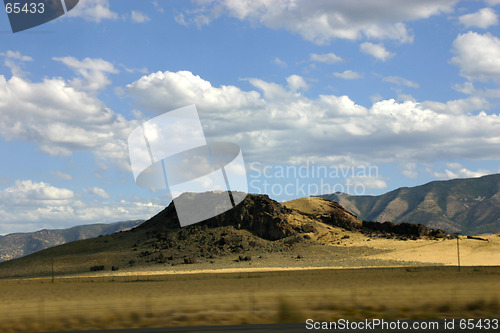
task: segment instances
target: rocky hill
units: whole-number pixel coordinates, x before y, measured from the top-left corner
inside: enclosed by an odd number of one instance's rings
[[[396,223],[407,222],[445,230],[450,233],[458,232],[474,235],[486,233],[491,234],[500,232],[500,174],[494,174],[478,178],[458,179],[443,181],[434,181],[421,186],[400,188],[379,196],[355,196],[339,193],[320,196],[322,197],[337,202],[363,220],[378,221],[391,221]]]
[[[73,242],[38,252],[28,256],[0,264],[0,276],[37,276],[50,274],[53,262],[56,274],[63,274],[101,270],[131,270],[147,267],[154,269],[190,264],[205,265],[215,264],[224,267],[235,261],[258,265],[347,265],[348,258],[357,258],[356,265],[367,265],[373,261],[358,258],[381,251],[365,247],[365,241],[377,238],[392,238],[396,241],[424,238],[450,237],[446,233],[432,231],[423,226],[400,227],[394,225],[364,222],[335,202],[320,198],[304,198],[281,204],[264,195],[249,194],[239,205],[227,212],[200,223],[181,228],[176,214],[175,207],[172,203],[157,215],[131,230],[97,238]],[[295,261],[305,257],[311,261],[307,264]],[[265,263],[258,263],[264,258],[276,258]]]
[[[17,258],[31,254],[38,251],[59,245],[79,240],[94,238],[102,235],[106,235],[133,228],[139,225],[144,220],[137,220],[135,221],[124,221],[108,224],[96,224],[77,226],[65,229],[44,230],[28,233],[15,233],[6,235],[0,238],[0,262]]]

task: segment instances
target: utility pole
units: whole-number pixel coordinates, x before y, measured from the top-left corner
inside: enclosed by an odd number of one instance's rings
[[[459,242],[459,237],[460,233],[455,233],[455,234],[457,238],[457,250],[458,266],[458,270],[460,273],[460,259]]]

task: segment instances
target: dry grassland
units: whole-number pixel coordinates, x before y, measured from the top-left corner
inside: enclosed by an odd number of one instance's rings
[[[0,332],[35,332],[44,331],[124,328],[290,322],[302,322],[309,318],[320,320],[380,318],[391,319],[413,319],[498,317],[500,310],[500,267],[463,267],[460,273],[456,267],[429,267],[342,269],[325,269],[259,272],[178,274],[160,275],[137,275],[58,278],[52,283],[50,278],[36,279],[12,279],[0,280]]]

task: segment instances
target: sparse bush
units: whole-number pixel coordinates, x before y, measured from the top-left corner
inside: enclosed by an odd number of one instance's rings
[[[162,253],[161,252],[157,259],[157,262],[160,263],[165,263],[166,261],[166,259]]]
[[[184,259],[184,263],[187,264],[192,264],[196,263],[196,261],[194,257],[185,257]]]
[[[306,233],[312,233],[317,232],[317,230],[312,223],[307,223],[307,224],[301,225],[300,230],[301,232]]]
[[[302,238],[299,236],[292,236],[284,241],[284,244],[291,246],[302,241]]]
[[[442,304],[437,307],[437,311],[441,313],[445,313],[451,311],[451,308],[450,304],[446,303]]]
[[[105,266],[103,265],[98,265],[90,267],[90,271],[92,272],[97,271],[101,271],[105,269]]]
[[[486,302],[483,300],[478,300],[466,304],[466,309],[470,311],[484,310],[487,306]]]

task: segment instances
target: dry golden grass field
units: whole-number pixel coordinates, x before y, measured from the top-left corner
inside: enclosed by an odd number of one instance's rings
[[[413,319],[499,317],[500,305],[500,267],[463,267],[459,273],[457,267],[445,266],[423,267],[289,270],[263,272],[245,271],[230,273],[191,273],[144,275],[57,277],[52,283],[51,278],[27,279],[0,279],[0,332],[32,332],[70,330],[209,325],[291,322],[303,322],[308,318],[319,320],[380,318],[389,319]]]

